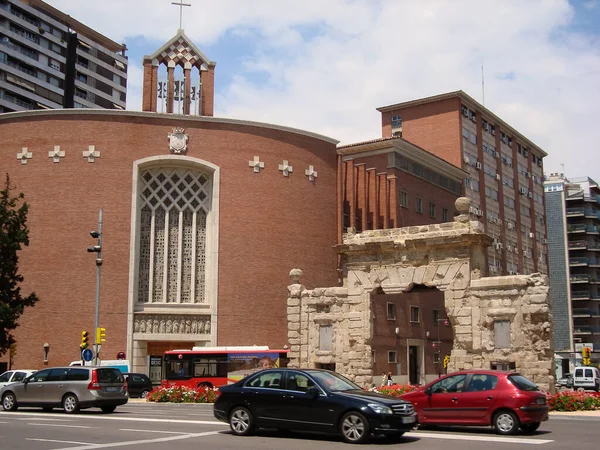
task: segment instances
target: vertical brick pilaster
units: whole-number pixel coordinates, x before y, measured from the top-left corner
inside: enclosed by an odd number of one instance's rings
[[[354,165],[354,161],[352,159],[348,164],[348,197],[349,205],[350,223],[350,227],[356,228],[356,169]]]
[[[191,92],[191,68],[184,68],[184,87],[185,91],[184,104],[184,115],[190,115],[190,110],[191,100],[190,96]]]
[[[143,85],[143,92],[142,111],[147,111],[156,112],[157,80],[158,67],[152,65],[152,61],[148,60],[144,60]]]
[[[202,71],[201,74],[202,87],[201,110],[201,116],[214,116],[214,76],[215,64],[210,64],[207,71]]]
[[[167,113],[173,113],[174,99],[174,67],[169,67],[167,68],[168,76],[168,82],[167,80],[168,88],[167,109]]]

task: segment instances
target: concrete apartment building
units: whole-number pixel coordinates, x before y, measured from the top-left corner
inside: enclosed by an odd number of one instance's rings
[[[493,275],[548,273],[547,258],[547,242],[543,182],[543,159],[547,154],[523,135],[475,100],[461,91],[452,92],[377,108],[382,117],[382,137],[399,136],[465,171],[465,195],[472,200],[471,213],[485,224],[487,233],[495,239],[494,244],[489,248],[487,266],[483,271]]]
[[[583,346],[591,348],[593,352],[591,356],[592,364],[597,366],[600,356],[600,188],[596,182],[589,177],[566,179],[563,174],[550,174],[544,182],[548,228],[548,253],[550,265],[550,281],[554,328],[554,343],[560,375],[573,372],[574,367],[582,362],[581,350]]]
[[[0,112],[20,111],[41,109],[84,108],[125,109],[126,102],[127,68],[126,47],[108,38],[40,0],[0,0]]]

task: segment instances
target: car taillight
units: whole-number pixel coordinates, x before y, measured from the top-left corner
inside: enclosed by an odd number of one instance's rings
[[[99,390],[101,389],[100,385],[98,381],[98,377],[96,369],[93,369],[92,372],[92,379],[90,383],[88,385],[88,390]]]

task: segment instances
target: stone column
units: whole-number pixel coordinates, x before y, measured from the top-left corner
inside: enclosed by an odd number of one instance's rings
[[[305,288],[299,281],[303,274],[300,269],[292,269],[289,274],[292,282],[288,287],[289,293],[287,303],[288,342],[290,347],[289,358],[290,362],[289,367],[302,367],[304,362],[302,359],[301,348],[301,342],[308,337],[308,324],[302,325],[302,306],[301,302],[302,294]]]
[[[190,97],[191,93],[191,66],[184,68],[184,115],[190,115],[190,111],[191,99]]]
[[[170,64],[167,70],[168,74],[167,81],[168,88],[167,109],[167,113],[173,113],[174,103],[174,65]]]

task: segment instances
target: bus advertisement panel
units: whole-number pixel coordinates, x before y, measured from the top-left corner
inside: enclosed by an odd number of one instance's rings
[[[228,358],[228,373],[227,375],[229,383],[234,383],[260,370],[276,367],[280,367],[279,353],[265,352],[260,353],[229,353]]]

